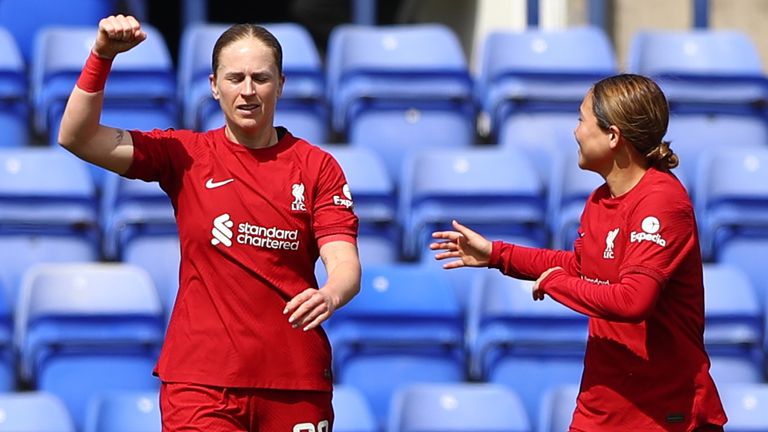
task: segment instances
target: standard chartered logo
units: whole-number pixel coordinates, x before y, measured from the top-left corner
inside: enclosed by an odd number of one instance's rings
[[[299,237],[299,230],[287,230],[274,227],[265,227],[245,222],[238,224],[236,237],[233,230],[234,222],[231,220],[230,215],[225,213],[217,217],[213,221],[213,227],[211,232],[213,236],[211,242],[215,247],[219,244],[223,244],[228,247],[232,247],[232,238],[239,244],[270,249],[293,250],[298,250],[300,242]]]
[[[231,229],[235,223],[230,219],[230,215],[225,213],[215,218],[213,221],[212,236],[211,243],[215,246],[221,243],[228,247],[231,247],[233,234]]]

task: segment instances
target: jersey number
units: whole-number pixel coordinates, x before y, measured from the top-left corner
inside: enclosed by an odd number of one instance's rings
[[[329,432],[329,422],[326,420],[322,420],[317,424],[317,428],[313,423],[304,423],[296,424],[293,428],[293,432]]]

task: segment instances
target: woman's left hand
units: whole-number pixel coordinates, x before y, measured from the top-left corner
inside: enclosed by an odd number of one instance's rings
[[[288,321],[294,328],[302,327],[305,332],[318,326],[332,315],[336,311],[337,304],[331,296],[319,289],[313,288],[308,288],[296,296],[287,303],[285,308],[283,314],[290,314]]]
[[[532,289],[532,295],[534,300],[543,300],[544,298],[545,292],[541,289],[540,285],[543,280],[552,272],[556,270],[561,269],[561,267],[553,267],[543,272],[535,282]]]

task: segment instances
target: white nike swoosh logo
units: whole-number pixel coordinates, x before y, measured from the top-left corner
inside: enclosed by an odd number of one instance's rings
[[[218,182],[214,182],[212,177],[211,178],[207,180],[206,185],[205,183],[206,188],[211,189],[219,187],[227,184],[234,181],[234,179],[230,179]]]

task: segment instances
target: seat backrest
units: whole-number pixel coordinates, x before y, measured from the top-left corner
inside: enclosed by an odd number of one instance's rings
[[[702,30],[670,31],[653,30],[639,31],[634,36],[630,45],[628,67],[630,72],[651,76],[672,75],[690,75],[737,77],[762,77],[762,64],[755,45],[745,33],[739,31],[706,29]]]
[[[3,54],[0,58],[0,100],[8,102],[22,103],[26,104],[27,81],[26,72],[26,66],[19,50],[17,42],[7,28],[0,26],[0,50]]]
[[[413,384],[405,387],[393,397],[389,418],[389,432],[433,432],[437,431],[466,432],[476,431],[499,432],[526,432],[532,430],[526,413],[518,396],[511,389],[491,384],[479,384],[462,383],[458,384]]]
[[[157,392],[110,392],[93,397],[88,407],[84,432],[153,432],[161,430],[161,418]]]
[[[52,343],[60,346],[84,344],[97,350],[100,346],[110,348],[120,344],[137,345],[151,349],[162,344],[164,326],[163,313],[158,294],[148,274],[143,269],[125,264],[98,263],[94,264],[40,264],[33,267],[25,274],[16,308],[15,341],[22,358],[23,373],[27,378],[31,378],[42,351],[47,349],[47,344]]]
[[[335,432],[377,432],[378,430],[371,408],[363,393],[355,387],[344,385],[335,385],[333,393],[334,423],[333,428]]]
[[[35,36],[42,29],[54,25],[84,25],[96,26],[100,19],[109,15],[115,10],[117,0],[74,0],[66,2],[61,2],[54,0],[3,0],[0,4],[0,25],[9,29],[17,41],[25,61],[29,63],[33,56]]]
[[[40,431],[57,432],[75,432],[75,428],[71,417],[62,401],[57,397],[51,394],[43,392],[17,392],[0,394],[0,430],[20,432],[36,432]]]
[[[0,223],[5,226],[28,226],[32,225],[69,226],[76,224],[95,227],[97,209],[95,189],[86,165],[80,160],[58,149],[44,148],[21,148],[19,149],[0,149]]]
[[[752,286],[746,274],[737,267],[725,264],[709,263],[703,266],[704,283],[706,328],[705,341],[710,352],[720,349],[740,350],[745,347],[758,351],[762,349],[763,321],[760,303]]]
[[[424,229],[435,224],[445,224],[454,219],[471,224],[490,224],[505,225],[511,230],[517,226],[543,226],[546,203],[544,183],[524,149],[503,149],[452,151],[432,149],[412,154],[406,158],[401,181],[400,199],[401,220],[404,228],[405,253],[409,255],[415,254],[418,249],[426,240]]]

